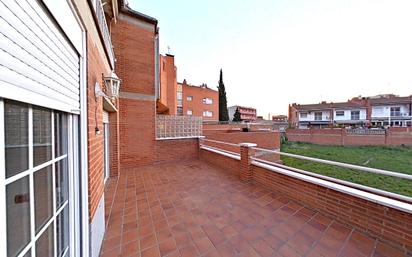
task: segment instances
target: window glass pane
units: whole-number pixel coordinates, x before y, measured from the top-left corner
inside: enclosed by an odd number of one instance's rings
[[[52,176],[52,165],[47,166],[47,167],[37,171],[34,174],[34,191],[35,203],[34,201],[35,207],[35,222],[36,234],[43,226],[51,217],[53,213],[53,194],[52,189],[53,191]]]
[[[53,221],[49,226],[38,239],[36,242],[36,256],[47,257],[53,257],[54,253],[54,240],[53,225]]]
[[[27,105],[22,104],[15,102],[6,100],[4,101],[5,139],[5,154],[6,178],[10,177],[28,169],[28,154],[29,149],[28,144],[28,109]]]
[[[55,142],[55,157],[58,157],[62,155],[67,154],[67,117],[68,116],[63,113],[59,112],[55,112],[54,114],[54,118]]]
[[[61,257],[68,246],[69,234],[69,214],[68,212],[69,208],[67,204],[64,209],[62,211],[57,218],[57,229],[56,227],[57,233],[57,256]]]
[[[52,138],[51,123],[51,112],[50,110],[38,107],[34,107],[33,110],[33,144],[34,149],[33,150],[34,166],[38,165],[51,160],[52,154],[51,156],[52,147],[51,136]]]
[[[16,256],[27,245],[30,240],[30,206],[29,183],[29,178],[30,177],[26,176],[6,186],[6,191],[7,205],[6,209],[7,221],[7,256]]]
[[[68,171],[67,158],[66,158],[56,163],[55,167],[56,197],[56,211],[68,198]]]

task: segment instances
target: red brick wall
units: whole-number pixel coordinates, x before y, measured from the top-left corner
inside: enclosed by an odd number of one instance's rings
[[[296,179],[252,165],[253,169],[253,178],[255,182],[286,195],[291,198],[309,207],[317,210],[333,218],[357,228],[377,238],[384,240],[405,251],[412,253],[412,215],[404,212],[346,194],[320,186]]]
[[[154,114],[155,108],[155,102],[151,101],[141,101],[121,98],[120,101],[120,136],[120,161],[121,169],[128,168],[133,168],[137,166],[153,164],[155,158],[155,118]]]
[[[226,156],[221,155],[205,150],[201,149],[199,153],[199,158],[209,163],[210,165],[222,168],[227,171],[234,175],[239,176],[240,176],[240,161]]]
[[[112,41],[116,58],[116,73],[123,80],[120,88],[121,94],[119,103],[120,117],[120,122],[119,126],[120,134],[120,168],[131,168],[142,165],[152,164],[155,159],[155,60],[155,30],[154,25],[150,24],[140,25],[144,21],[139,21],[135,18],[123,14],[119,16],[117,23],[112,25]],[[129,96],[123,96],[125,92]],[[135,94],[131,98],[130,93]]]
[[[165,140],[156,140],[156,163],[175,161],[179,161],[197,159],[199,158],[199,140],[196,138],[189,139],[185,139]]]
[[[187,115],[187,110],[192,110],[192,116],[199,116],[204,118],[202,120],[212,120],[217,121],[219,118],[218,91],[207,88],[203,88],[195,86],[189,86],[186,84],[182,84],[183,96],[183,115]],[[213,104],[203,104],[203,98],[209,98],[213,99]],[[203,116],[203,111],[212,111],[213,113],[212,117],[203,117]],[[187,101],[187,96],[192,96],[192,101]]]
[[[289,141],[296,142],[305,142],[324,145],[403,145],[412,145],[412,132],[410,128],[390,128],[385,135],[363,135],[347,134],[344,129],[288,129],[286,133]]]
[[[242,128],[246,128],[248,127],[252,130],[250,131],[268,130],[272,129],[273,125],[259,124],[249,124],[249,125],[240,123],[242,124],[203,124],[203,131],[204,135],[206,133],[218,131],[226,132],[237,131],[241,130]]]
[[[160,90],[160,101],[169,108],[168,115],[177,115],[177,87],[176,68],[174,62],[174,56],[168,55],[164,56],[160,55],[160,85],[161,83]]]
[[[89,194],[89,216],[90,220],[93,218],[99,202],[103,194],[104,190],[103,168],[104,166],[104,149],[103,144],[104,140],[103,135],[103,110],[102,97],[99,97],[96,102],[95,93],[95,82],[99,83],[101,88],[103,88],[102,81],[102,74],[108,74],[109,68],[105,66],[104,61],[105,56],[101,56],[92,39],[88,36],[87,43],[87,55],[88,61],[87,74],[87,89],[88,131],[88,186]],[[95,127],[97,126],[101,133],[96,135],[95,131]]]
[[[215,133],[209,131],[206,135],[206,139],[210,139],[220,141],[238,144],[241,143],[254,143],[258,145],[258,147],[269,149],[280,148],[280,133],[276,131],[266,132],[234,132],[230,133],[220,132],[213,132]]]
[[[330,189],[281,174],[251,164],[252,183],[257,183],[271,190],[279,192],[308,207],[314,209],[342,222],[350,225],[374,237],[389,243],[408,254],[412,254],[412,214],[404,212],[366,200]],[[201,159],[213,165],[226,169],[235,174],[239,174],[241,161],[232,159],[206,150],[200,150],[200,157]]]

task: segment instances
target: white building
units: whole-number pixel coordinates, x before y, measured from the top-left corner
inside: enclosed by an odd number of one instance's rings
[[[354,127],[365,126],[395,126],[402,127],[411,126],[411,105],[411,97],[400,97],[393,95],[382,95],[373,97],[356,97],[346,102],[332,103],[323,102],[318,104],[309,104],[307,105],[293,104],[289,106],[289,122],[293,127],[302,128],[316,127],[320,128],[338,126]]]

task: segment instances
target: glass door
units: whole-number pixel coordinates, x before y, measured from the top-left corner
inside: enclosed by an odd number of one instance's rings
[[[6,240],[0,246],[5,246],[0,254],[2,256],[14,257],[18,256],[57,257],[70,256],[72,241],[69,237],[73,221],[73,191],[70,187],[73,176],[73,161],[72,154],[69,150],[69,136],[73,134],[70,130],[72,115],[57,111],[10,100],[0,99],[0,195],[4,195],[6,200],[0,200],[0,216],[4,225],[0,226],[0,232],[6,234]]]
[[[109,123],[103,123],[104,139],[104,181],[106,182],[107,178],[108,180],[110,170],[109,155]]]

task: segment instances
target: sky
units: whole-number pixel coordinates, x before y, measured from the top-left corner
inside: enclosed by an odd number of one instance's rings
[[[344,101],[356,96],[370,96],[379,94],[392,93],[403,96],[412,94],[412,0],[236,0],[210,0],[206,1],[190,0],[129,0],[129,7],[158,19],[160,31],[160,51],[164,54],[169,52],[174,55],[178,81],[185,79],[193,85],[205,83],[211,88],[216,88],[221,67],[229,105],[242,105],[256,108],[258,113],[267,119],[268,115],[287,114],[289,103],[317,103],[323,101]]]

